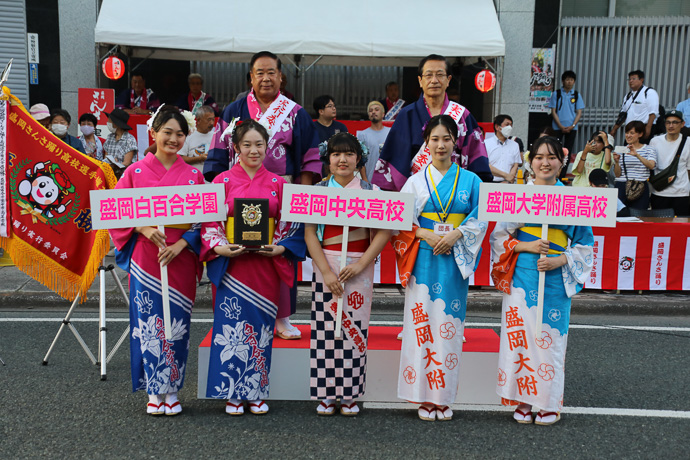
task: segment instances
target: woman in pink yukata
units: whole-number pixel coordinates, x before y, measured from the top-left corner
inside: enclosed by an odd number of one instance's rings
[[[178,415],[182,410],[177,394],[183,385],[189,346],[189,334],[191,314],[196,292],[197,278],[201,277],[201,267],[197,254],[200,245],[199,226],[178,225],[165,228],[165,233],[152,226],[131,228],[111,229],[110,234],[117,250],[116,260],[119,266],[130,274],[130,348],[133,391],[145,389],[148,395],[147,413],[151,415]],[[116,188],[165,187],[182,185],[205,184],[201,171],[187,164],[177,155],[190,131],[189,121],[175,108],[159,110],[152,118],[151,131],[157,146],[157,153],[148,155],[126,169]],[[168,266],[171,322],[172,328],[170,341],[165,339],[161,290],[161,265]]]
[[[280,295],[280,281],[292,287],[294,280],[293,261],[304,259],[305,249],[302,225],[281,222],[280,216],[284,179],[270,172],[263,166],[269,135],[262,125],[251,119],[242,122],[233,132],[232,141],[240,160],[231,169],[216,176],[212,182],[224,184],[228,222],[212,222],[202,224],[202,259],[207,261],[208,276],[217,288],[215,300],[214,318],[206,397],[226,400],[226,414],[237,416],[244,414],[244,402],[248,400],[250,412],[257,415],[268,413],[269,408],[265,400],[268,396],[273,334]],[[268,198],[269,230],[273,226],[272,244],[265,245],[262,251],[247,251],[245,247],[235,244],[230,239],[234,232],[225,230],[233,224],[235,198]]]

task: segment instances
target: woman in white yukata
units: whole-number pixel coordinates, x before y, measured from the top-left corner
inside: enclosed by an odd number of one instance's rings
[[[548,240],[541,240],[541,224],[498,222],[491,236],[494,265],[492,272],[493,284],[504,293],[503,298],[497,391],[504,405],[518,405],[513,416],[518,423],[528,424],[533,422],[533,405],[539,409],[533,423],[541,425],[550,425],[560,420],[560,412],[563,406],[564,368],[571,301],[571,297],[580,291],[591,270],[593,237],[591,226],[549,225]],[[564,153],[559,141],[552,137],[541,137],[534,144],[528,158],[535,175],[534,185],[563,185],[558,179],[563,163]],[[546,272],[541,335],[535,337],[539,272]],[[548,257],[539,258],[542,253]]]
[[[415,194],[414,225],[412,231],[401,232],[392,239],[397,256],[401,283],[406,289],[398,393],[399,398],[419,404],[418,417],[424,421],[451,420],[453,413],[449,406],[456,401],[459,377],[459,362],[463,345],[463,336],[469,280],[477,265],[487,224],[477,219],[480,179],[476,174],[461,168],[451,160],[458,134],[458,126],[448,114],[432,117],[424,131],[424,138],[432,159],[431,164],[408,179],[400,192]]]
[[[355,400],[365,393],[368,329],[373,291],[374,261],[390,238],[391,231],[381,229],[377,230],[358,227],[349,227],[347,255],[347,265],[341,271],[340,262],[342,251],[343,227],[334,225],[318,225],[308,224],[305,228],[305,240],[314,264],[311,325],[311,398],[321,400],[317,408],[317,415],[334,415],[336,399],[341,399],[340,414],[354,417],[360,412]],[[330,176],[316,186],[340,188],[355,190],[373,190],[374,186],[354,175],[366,162],[367,156],[366,147],[355,137],[348,133],[339,133],[320,145],[321,160],[330,168]],[[337,299],[343,297],[342,339],[335,339],[335,326]]]

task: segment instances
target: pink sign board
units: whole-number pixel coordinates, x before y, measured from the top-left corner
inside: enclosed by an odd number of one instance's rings
[[[92,223],[93,229],[125,228],[129,227],[167,225],[219,221],[226,221],[225,193],[223,184],[198,185],[102,190],[90,191]]]
[[[284,221],[372,228],[380,228],[394,230],[411,230],[414,204],[414,198],[413,194],[326,187],[322,187],[288,184],[284,186],[281,214]]]
[[[486,221],[500,221],[557,225],[573,225],[603,227],[616,227],[617,190],[608,188],[523,185],[482,183],[480,187],[479,208],[479,219]]]

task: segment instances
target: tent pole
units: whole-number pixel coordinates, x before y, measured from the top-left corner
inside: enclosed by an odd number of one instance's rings
[[[299,65],[300,85],[300,101],[302,106],[305,107],[305,74],[306,70],[304,64],[303,65],[304,59],[304,55],[300,55]]]
[[[502,113],[501,107],[502,99],[503,82],[502,81],[504,73],[505,58],[502,55],[500,58],[499,56],[500,62],[500,77],[499,82],[498,103],[497,112],[495,113]]]

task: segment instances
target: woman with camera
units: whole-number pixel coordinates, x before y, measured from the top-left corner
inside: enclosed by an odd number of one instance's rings
[[[613,146],[608,145],[608,137],[604,131],[600,131],[594,133],[582,151],[578,153],[573,164],[573,168],[572,172],[574,176],[573,186],[589,187],[589,174],[595,169],[602,169],[608,172],[611,166]]]
[[[642,210],[647,210],[649,206],[649,189],[648,180],[650,176],[650,171],[656,167],[657,153],[655,149],[640,142],[645,133],[645,124],[640,121],[632,121],[625,126],[625,138],[627,143],[626,147],[616,147],[614,154],[614,171],[616,178],[614,184],[618,191],[618,197],[627,207]]]

